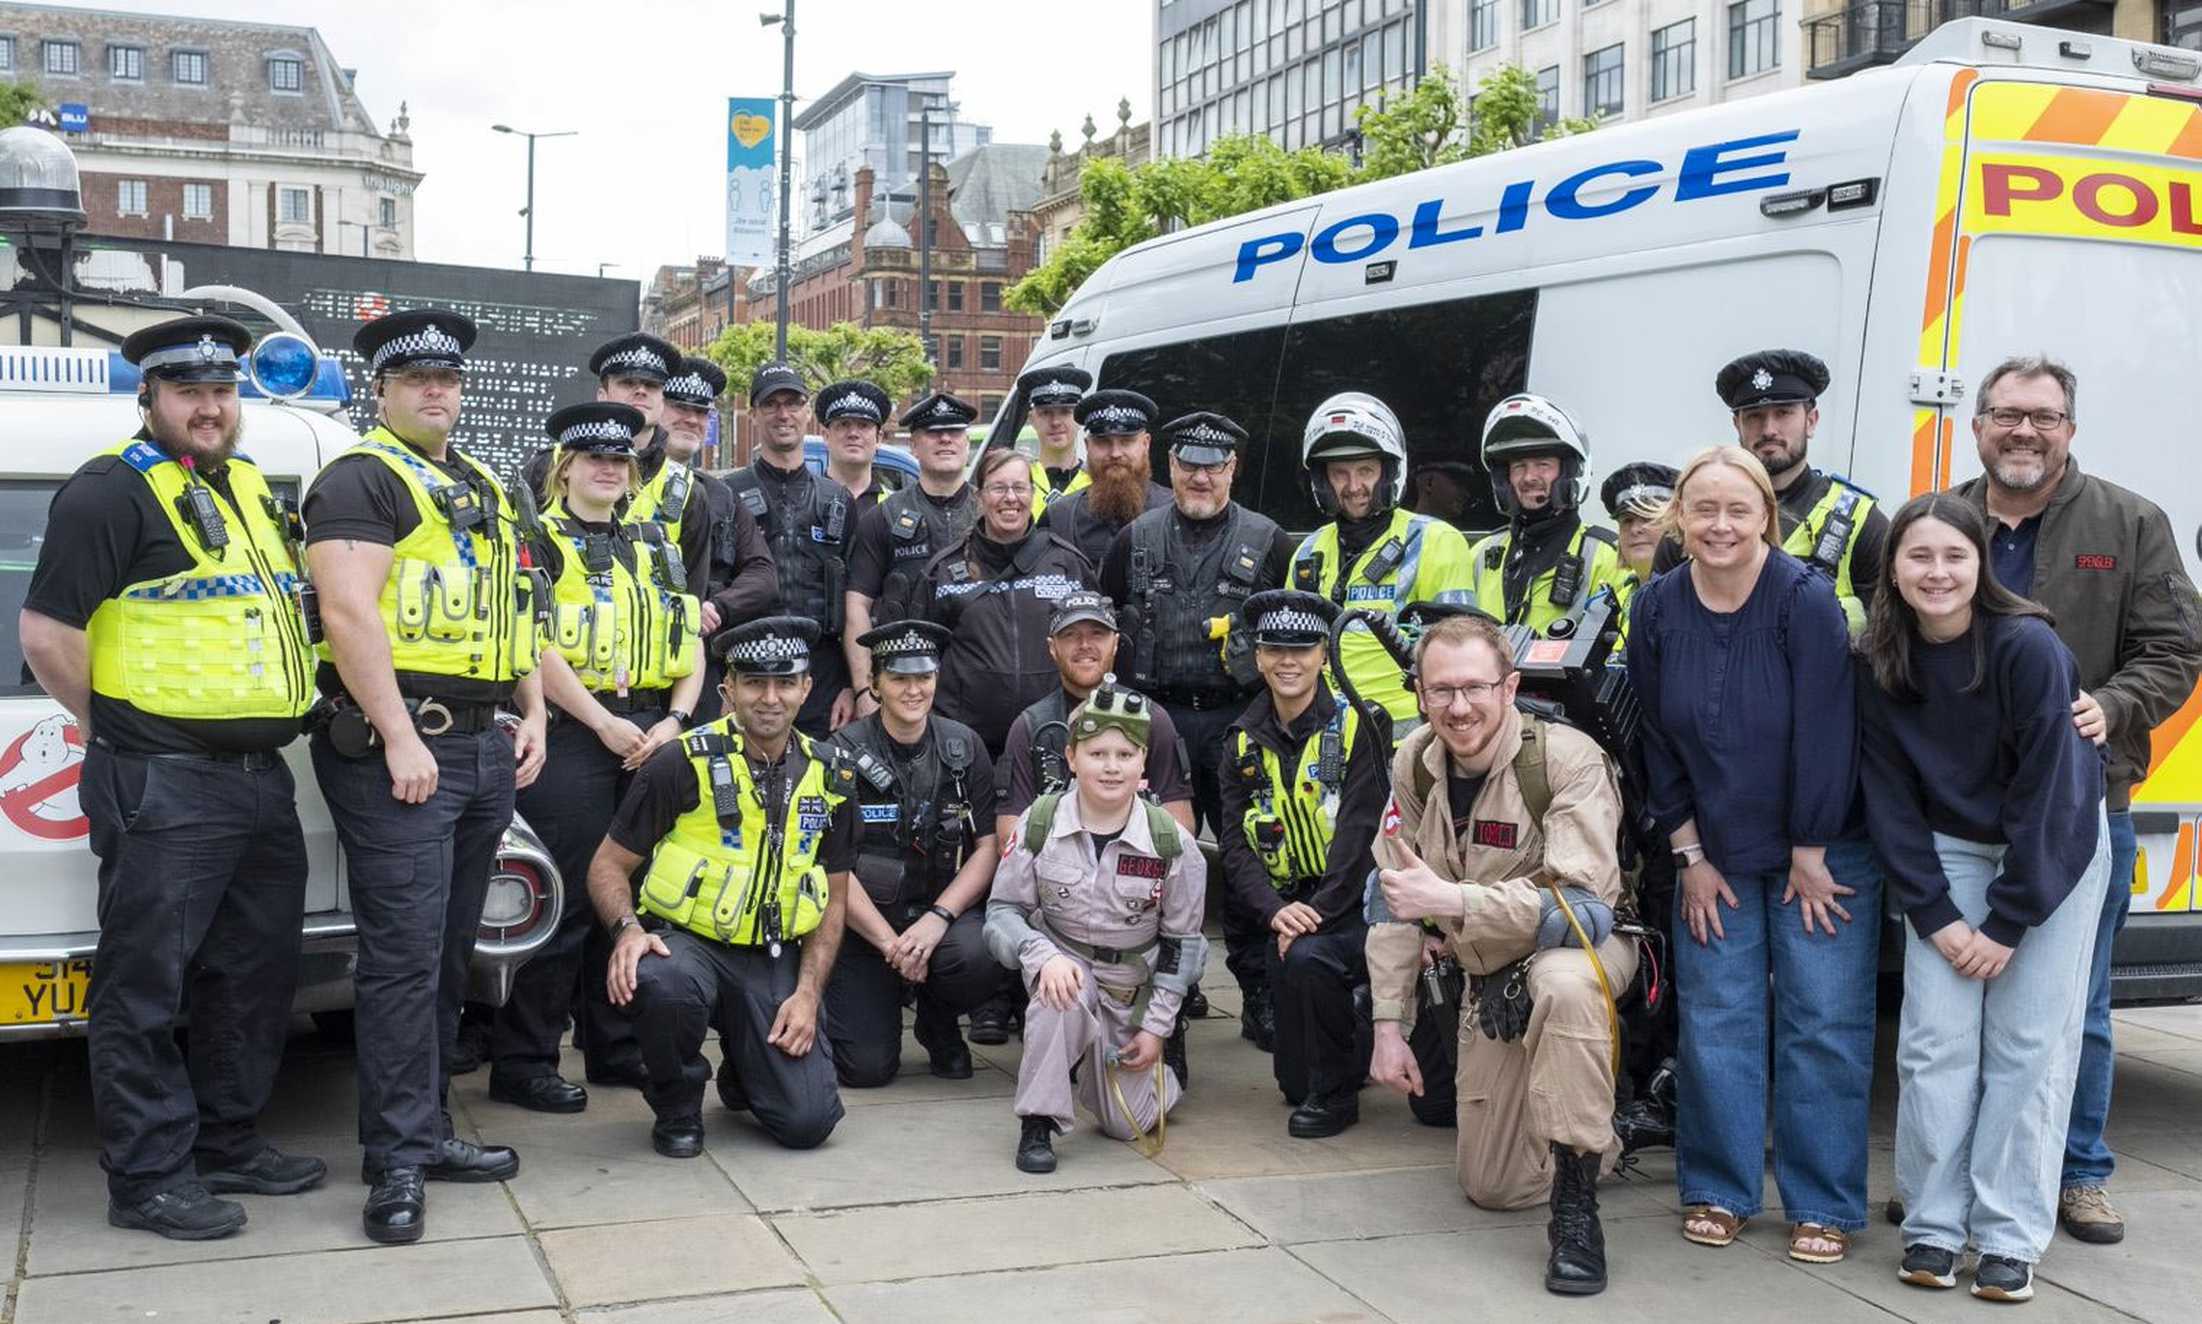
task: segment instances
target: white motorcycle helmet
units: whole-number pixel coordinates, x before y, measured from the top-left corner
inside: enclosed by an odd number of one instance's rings
[[[1487,417],[1481,441],[1481,458],[1490,478],[1493,497],[1500,512],[1511,519],[1519,510],[1507,475],[1508,463],[1515,458],[1556,454],[1562,459],[1562,474],[1553,489],[1551,504],[1556,514],[1580,509],[1589,494],[1587,476],[1591,459],[1587,436],[1565,411],[1544,396],[1526,392],[1512,395],[1499,402]]]
[[[1407,457],[1403,430],[1391,409],[1373,396],[1360,392],[1344,392],[1326,399],[1311,415],[1303,432],[1302,463],[1316,508],[1326,516],[1338,515],[1338,507],[1323,466],[1327,461],[1372,455],[1383,459],[1383,471],[1373,512],[1394,509],[1403,496],[1406,483]]]

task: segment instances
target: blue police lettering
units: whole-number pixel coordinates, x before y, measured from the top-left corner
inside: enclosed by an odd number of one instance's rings
[[[867,803],[860,806],[861,821],[867,824],[891,824],[899,821],[899,805],[892,803]]]
[[[1248,282],[1265,266],[1283,263],[1305,252],[1317,262],[1332,265],[1364,261],[1392,247],[1405,227],[1410,251],[1482,237],[1481,225],[1465,225],[1449,231],[1440,229],[1448,201],[1440,196],[1417,203],[1404,227],[1399,216],[1380,212],[1356,214],[1327,226],[1310,242],[1302,231],[1286,231],[1256,237],[1240,243],[1232,283]],[[1692,147],[1682,155],[1671,200],[1678,202],[1777,188],[1789,183],[1787,144],[1797,142],[1801,131],[1790,130]],[[1655,177],[1665,169],[1658,160],[1626,158],[1589,167],[1557,181],[1542,197],[1545,214],[1559,221],[1600,220],[1641,206],[1654,198],[1662,186],[1654,181],[1640,184],[1603,201],[1584,202],[1583,191],[1599,180]],[[1530,222],[1537,180],[1512,181],[1501,190],[1491,234],[1502,235],[1524,230]],[[1355,244],[1346,236],[1365,228],[1367,240]]]

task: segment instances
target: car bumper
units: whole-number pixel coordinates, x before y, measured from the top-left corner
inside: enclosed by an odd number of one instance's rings
[[[2202,997],[2202,912],[2172,912],[2130,917],[2114,946],[2111,976],[2113,1005],[2136,1005]]]

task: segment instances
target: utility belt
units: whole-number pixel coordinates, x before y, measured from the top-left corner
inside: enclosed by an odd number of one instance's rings
[[[618,715],[630,715],[635,713],[664,712],[670,708],[670,688],[663,689],[631,690],[623,696],[615,692],[592,692],[593,696],[606,711]]]
[[[426,740],[445,735],[462,736],[478,735],[497,724],[498,704],[486,702],[466,702],[428,697],[406,697],[401,701],[412,718],[416,732]],[[309,735],[326,732],[335,751],[346,757],[358,758],[380,745],[380,737],[363,711],[348,695],[327,696],[306,714],[305,729]]]
[[[1126,966],[1137,971],[1143,982],[1151,969],[1150,958],[1159,950],[1159,939],[1136,949],[1115,948],[1090,944],[1063,935],[1042,923],[1041,928],[1050,941],[1091,963]]]
[[[102,736],[93,736],[90,743],[115,757],[167,761],[206,761],[239,767],[247,771],[257,772],[271,770],[282,761],[280,750],[228,751],[208,751],[196,753],[170,752],[151,753],[124,749]]]

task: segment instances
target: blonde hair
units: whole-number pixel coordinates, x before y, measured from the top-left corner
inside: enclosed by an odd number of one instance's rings
[[[1738,445],[1712,445],[1695,453],[1683,466],[1675,482],[1673,495],[1658,519],[1659,526],[1683,544],[1685,552],[1689,551],[1682,525],[1687,485],[1701,470],[1720,464],[1741,472],[1757,490],[1764,504],[1763,540],[1770,549],[1779,550],[1781,546],[1778,501],[1765,467],[1751,452]]]
[[[539,503],[546,511],[563,498],[570,469],[576,460],[583,452],[560,448],[554,463],[545,475]],[[630,455],[627,460],[627,480],[623,499],[631,499],[641,486],[640,462]]]

